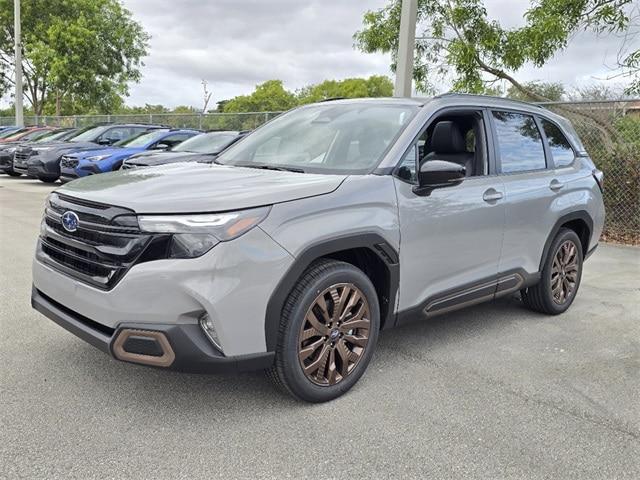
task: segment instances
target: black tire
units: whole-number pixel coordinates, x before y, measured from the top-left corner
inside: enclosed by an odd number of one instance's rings
[[[55,183],[58,179],[58,177],[38,177],[39,180],[45,183]]]
[[[7,172],[6,172],[9,176],[14,177],[19,177],[23,174],[13,171],[9,171]]]
[[[282,313],[274,365],[266,372],[275,384],[294,397],[304,401],[316,403],[332,400],[347,392],[359,379],[366,369],[374,351],[380,327],[380,314],[377,294],[372,282],[361,270],[348,263],[329,259],[322,259],[313,263],[303,274],[285,303]],[[369,326],[366,332],[368,342],[361,352],[357,361],[350,370],[347,362],[346,374],[334,384],[321,385],[314,382],[303,370],[304,361],[299,358],[302,346],[300,337],[302,329],[307,325],[307,314],[324,292],[334,288],[338,285],[347,285],[363,296],[366,301],[358,302],[358,306],[368,306]],[[334,367],[339,361],[341,374],[345,364],[338,357],[343,351],[345,344],[333,346],[328,344],[338,328],[333,328],[328,336],[318,337],[318,341],[325,341],[316,353],[318,359],[326,349],[333,349]],[[333,313],[336,303],[332,303],[330,294],[329,301]],[[345,333],[345,339],[356,334],[354,329],[350,334]]]
[[[525,306],[532,310],[549,315],[557,315],[566,311],[572,304],[577,294],[580,284],[582,272],[583,260],[583,251],[580,239],[574,231],[563,227],[552,242],[545,260],[539,283],[521,291],[522,300]],[[575,258],[577,273],[575,276],[575,282],[568,282],[573,285],[570,295],[562,296],[562,301],[558,301],[554,296],[552,285],[557,274],[554,271],[554,261],[560,250],[568,242],[573,245],[575,249]],[[561,274],[564,276],[564,267]],[[564,281],[561,276],[560,282]]]

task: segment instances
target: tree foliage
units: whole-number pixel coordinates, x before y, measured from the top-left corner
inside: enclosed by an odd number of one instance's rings
[[[518,100],[527,101],[535,101],[540,98],[544,98],[550,101],[562,101],[565,93],[565,88],[563,84],[559,82],[540,82],[535,81],[531,82],[527,82],[523,84],[526,89],[525,93],[512,85],[507,92],[507,97]],[[535,92],[535,97],[531,96],[528,92]]]
[[[23,68],[25,84],[25,96],[37,115],[53,109],[58,113],[73,113],[86,110],[89,106],[100,112],[108,112],[122,105],[122,97],[128,93],[128,83],[139,80],[143,57],[147,54],[148,35],[140,24],[133,20],[130,12],[117,0],[22,0],[21,7],[23,58]],[[14,40],[12,0],[0,0],[0,72],[5,86],[13,84],[13,48]]]
[[[335,98],[380,97],[393,95],[393,84],[387,76],[372,76],[368,78],[349,78],[342,80],[326,80],[318,84],[305,87],[296,92],[286,90],[281,80],[269,80],[257,86],[252,94],[239,96],[229,100],[218,102],[218,108],[226,112],[250,112],[283,111],[299,105]]]
[[[418,0],[418,13],[419,29],[413,73],[417,88],[424,92],[434,91],[443,78],[451,80],[454,90],[482,94],[498,80],[504,80],[522,94],[533,100],[547,100],[536,91],[519,82],[514,76],[527,62],[541,68],[559,51],[565,48],[577,32],[588,30],[604,33],[622,33],[629,26],[633,0],[531,0],[531,6],[525,15],[523,25],[513,28],[505,28],[498,22],[489,18],[483,0]],[[401,0],[390,0],[386,6],[378,10],[366,12],[363,19],[364,27],[354,35],[356,47],[365,52],[386,52],[392,54],[392,69],[395,70],[400,21]],[[635,57],[640,64],[640,54]]]
[[[225,103],[224,108],[224,112],[254,112],[277,111],[287,110],[295,106],[297,103],[295,94],[286,90],[281,80],[269,80],[261,84],[257,85],[255,90],[251,94],[238,96]]]
[[[393,85],[390,79],[385,76],[374,76],[367,78],[349,78],[342,80],[326,80],[318,84],[306,87],[300,90],[297,95],[300,103],[310,103],[335,98],[383,97],[390,96],[393,94]]]

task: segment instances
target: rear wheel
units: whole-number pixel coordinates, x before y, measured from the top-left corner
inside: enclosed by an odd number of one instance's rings
[[[281,387],[296,398],[310,402],[322,402],[334,399],[349,390],[359,379],[366,369],[375,348],[380,324],[379,304],[375,289],[368,277],[359,269],[348,263],[332,260],[320,260],[309,267],[287,299],[282,315],[274,366],[267,373]]]
[[[573,302],[577,293],[581,279],[583,260],[582,247],[580,239],[574,231],[562,228],[552,243],[544,265],[540,282],[534,286],[521,291],[523,303],[530,309],[543,313],[554,315],[562,313],[568,309]]]

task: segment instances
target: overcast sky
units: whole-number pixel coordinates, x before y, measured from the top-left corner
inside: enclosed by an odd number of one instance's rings
[[[127,100],[128,105],[161,104],[172,106],[187,104],[198,107],[202,105],[201,79],[207,79],[213,92],[213,102],[253,91],[254,85],[270,79],[282,79],[287,88],[294,89],[323,80],[375,74],[389,74],[389,55],[361,53],[353,48],[352,34],[361,27],[363,12],[384,6],[384,0],[125,0],[125,4],[151,35],[150,55],[146,58],[141,83],[131,86],[131,95]],[[583,85],[611,74],[607,67],[614,65],[620,42],[619,38],[580,34],[566,51],[559,54],[543,69],[525,68],[515,75],[520,80],[561,81],[568,85]],[[520,24],[529,0],[485,0],[490,16],[505,25],[514,26]]]

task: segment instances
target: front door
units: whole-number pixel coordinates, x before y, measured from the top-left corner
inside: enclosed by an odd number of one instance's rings
[[[401,237],[400,254],[399,322],[418,316],[431,315],[492,298],[495,292],[505,221],[504,187],[501,178],[493,174],[488,161],[493,151],[486,142],[488,135],[482,112],[474,112],[471,122],[466,116],[447,116],[446,121],[458,123],[469,153],[475,155],[473,172],[460,185],[433,190],[428,197],[414,194],[415,175],[409,175],[407,168],[395,179],[398,202]],[[429,127],[415,146],[403,159],[403,165],[411,165],[411,156],[424,149],[419,155],[427,161],[431,158],[437,159],[440,154],[434,150],[434,145],[443,144],[441,140],[429,138],[435,128]],[[449,151],[446,158],[462,162],[469,157],[457,147],[445,143],[441,149]],[[436,119],[431,125],[442,120]]]

